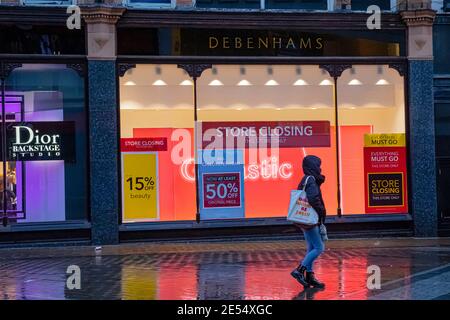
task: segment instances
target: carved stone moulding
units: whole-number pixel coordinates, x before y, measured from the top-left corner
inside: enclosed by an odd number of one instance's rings
[[[212,68],[212,65],[210,64],[178,64],[178,68],[180,68],[184,70],[188,73],[190,77],[195,78],[199,78],[204,70]]]
[[[352,68],[352,65],[350,64],[324,64],[319,66],[320,68],[326,70],[332,78],[339,78],[346,69],[348,69]]]
[[[81,7],[81,13],[83,18],[87,24],[96,24],[100,23],[109,24],[116,24],[124,12],[126,8],[114,7],[110,7],[96,6],[94,7]]]
[[[421,26],[432,26],[436,15],[436,13],[434,10],[422,9],[424,10],[405,11],[401,11],[400,14],[402,18],[402,19],[408,27]]]
[[[131,69],[136,68],[136,64],[124,63],[119,63],[118,66],[118,73],[119,77],[123,77],[126,73],[127,71]]]

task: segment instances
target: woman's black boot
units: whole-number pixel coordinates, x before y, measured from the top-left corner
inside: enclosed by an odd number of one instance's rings
[[[309,287],[309,284],[305,277],[306,267],[302,266],[300,266],[291,272],[291,276],[295,278],[298,282],[306,288]]]
[[[308,283],[310,285],[315,288],[325,288],[325,284],[316,279],[314,275],[314,272],[306,272],[306,280]]]

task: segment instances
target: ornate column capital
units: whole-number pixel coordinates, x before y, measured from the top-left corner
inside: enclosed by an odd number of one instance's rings
[[[415,10],[401,11],[400,14],[402,18],[402,19],[408,27],[425,26],[432,26],[436,15],[436,11],[429,9],[418,9],[420,10]]]
[[[319,68],[327,71],[331,78],[339,78],[345,70],[352,68],[352,65],[348,64],[322,64],[324,65],[319,65]]]
[[[410,7],[406,10],[400,12],[402,19],[407,26],[408,38],[408,58],[415,60],[433,60],[433,24],[436,14],[435,10],[427,9],[418,9],[410,10],[417,7]]]
[[[81,14],[86,24],[87,32],[87,37],[88,59],[103,60],[114,60],[116,57],[116,24],[126,9],[122,7],[117,7],[101,5],[90,5],[81,7]]]
[[[98,23],[115,25],[118,21],[126,9],[122,7],[98,6],[81,6],[81,14],[84,20],[88,24],[94,24]]]
[[[198,64],[192,63],[194,64],[178,64],[178,68],[180,68],[186,71],[191,78],[199,78],[203,72],[204,71],[208,69],[212,68],[212,64]]]

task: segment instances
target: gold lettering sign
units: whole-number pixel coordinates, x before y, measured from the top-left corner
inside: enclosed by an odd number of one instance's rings
[[[320,50],[324,47],[323,38],[319,37],[302,37],[298,38],[288,37],[231,37],[226,36],[222,37],[209,36],[209,49],[251,49],[249,50],[258,49],[297,49]]]

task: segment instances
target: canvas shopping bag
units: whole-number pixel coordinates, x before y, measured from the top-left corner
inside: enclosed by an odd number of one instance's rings
[[[308,180],[312,176],[308,176],[306,180],[302,190],[292,190],[291,192],[289,209],[287,219],[289,221],[305,225],[314,225],[318,223],[319,218],[317,212],[311,206],[308,201],[307,196],[305,190]]]

